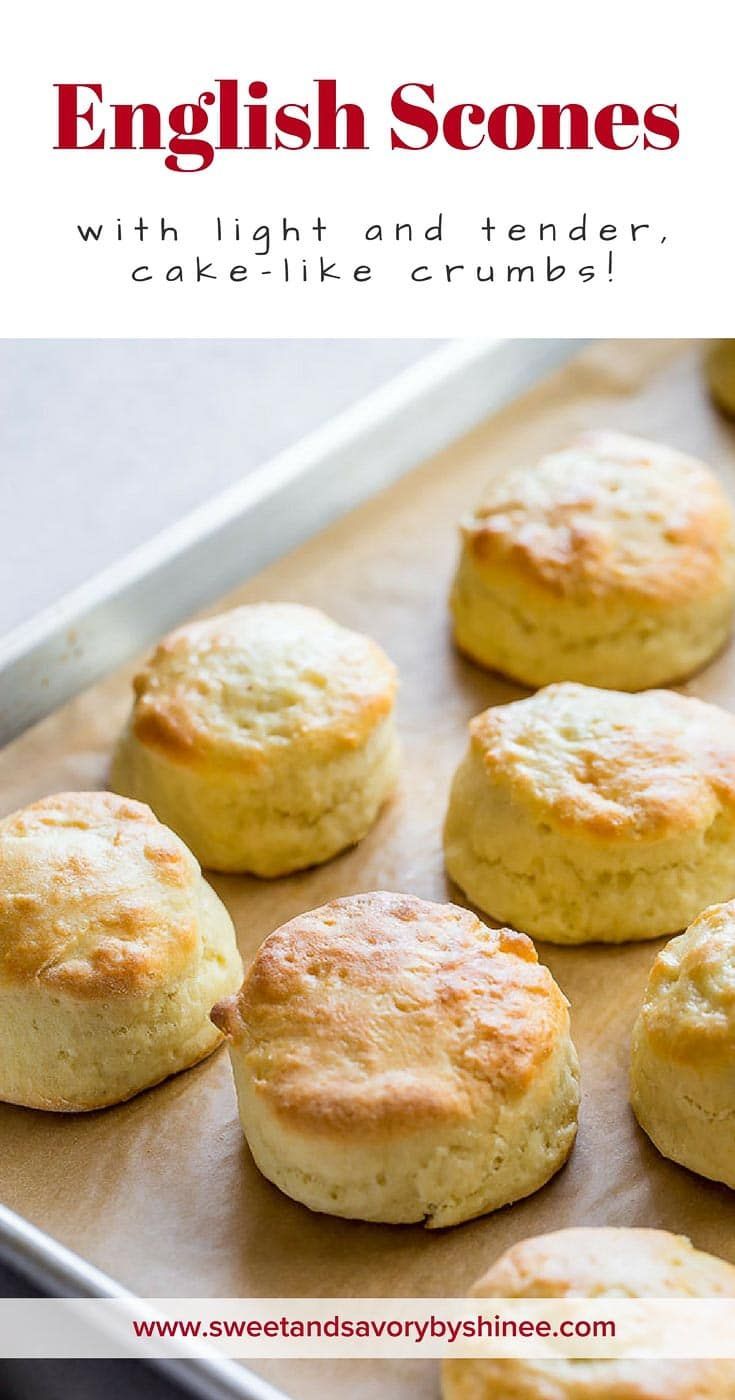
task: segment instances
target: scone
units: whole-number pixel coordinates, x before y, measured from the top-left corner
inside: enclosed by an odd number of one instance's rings
[[[637,1119],[662,1154],[700,1174],[735,1188],[735,901],[707,908],[683,935],[670,941],[655,960],[634,1030],[631,1072],[631,1100]]]
[[[693,698],[662,690],[634,695],[567,683],[545,688],[532,697],[485,711],[470,722],[470,746],[453,780],[445,829],[446,870],[472,903],[496,919],[556,943],[617,942],[651,938],[682,929],[707,904],[735,895],[735,716]]]
[[[206,868],[275,877],[327,860],[365,836],[395,784],[397,748],[393,717],[396,678],[394,666],[372,640],[338,625],[316,609],[287,604],[261,604],[242,607],[173,632],[158,646],[134,682],[135,697],[130,721],[115,754],[111,779],[114,789],[149,803],[158,816],[180,835]]]
[[[570,1037],[568,1003],[524,934],[489,929],[467,910],[382,891],[340,899],[293,919],[265,939],[238,995],[213,1009],[213,1022],[228,1035],[241,1119],[251,1153],[263,1174],[286,1194],[314,1210],[338,1216],[393,1223],[422,1222],[432,1228],[453,1225],[517,1200],[540,1188],[564,1164],[575,1138],[579,1097],[577,1056]]]
[[[119,1102],[208,1056],[222,1040],[207,1015],[214,998],[236,989],[242,973],[232,922],[223,904],[203,879],[197,862],[180,840],[143,805],[109,794],[72,792],[46,798],[0,821],[0,1099],[22,1106],[59,1111],[92,1110]]]
[[[461,557],[451,596],[456,644],[472,659],[534,688],[564,679],[625,690],[638,690],[682,679],[704,665],[723,644],[729,632],[735,597],[735,531],[732,509],[716,479],[704,464],[670,448],[615,433],[593,432],[533,464],[498,473],[475,513],[463,523]]]
[[[492,1299],[513,1298],[599,1298],[735,1297],[735,1267],[718,1258],[694,1249],[688,1239],[659,1230],[620,1228],[575,1228],[524,1240],[508,1250],[470,1292],[473,1297]],[[729,1360],[629,1360],[579,1359],[541,1360],[479,1358],[448,1360],[443,1364],[443,1400],[731,1400],[735,1392],[735,1363]]]

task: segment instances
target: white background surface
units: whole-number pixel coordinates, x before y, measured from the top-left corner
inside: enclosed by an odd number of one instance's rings
[[[0,53],[4,215],[0,225],[0,294],[6,334],[233,336],[496,335],[726,335],[732,332],[735,267],[732,258],[732,58],[735,45],[735,7],[722,0],[699,0],[694,7],[663,0],[617,0],[614,6],[591,5],[589,0],[528,0],[513,5],[457,0],[445,11],[417,0],[375,0],[363,10],[336,0],[280,0],[280,4],[236,5],[230,0],[129,1],[118,13],[94,0],[38,0],[7,8]],[[202,174],[167,171],[164,150],[56,150],[56,83],[102,82],[108,122],[111,103],[154,102],[166,116],[174,104],[193,101],[220,77],[267,81],[273,103],[313,101],[318,76],[337,79],[339,98],[362,105],[367,117],[369,150],[223,150]],[[579,103],[594,114],[607,104],[678,105],[682,139],[673,151],[601,149],[501,151],[489,145],[458,152],[439,142],[425,150],[390,150],[390,98],[402,83],[434,83],[438,117],[454,104],[476,102],[485,112],[503,104]],[[562,238],[587,210],[592,224],[649,222],[656,235],[637,251],[624,239],[615,245],[616,271],[611,283],[605,269],[609,244],[552,246],[576,269],[561,282],[507,285],[507,263],[544,262],[549,247],[507,242],[498,249],[499,283],[479,287],[471,274],[489,259],[479,228],[487,216],[501,225],[555,221]],[[320,214],[329,227],[329,257],[375,265],[375,280],[282,285],[279,248],[269,279],[247,243],[217,249],[212,231],[215,216],[239,217],[246,232],[284,216],[304,229]],[[126,229],[140,217],[181,224],[180,242],[146,244],[146,257],[132,236],[83,245],[75,224],[123,219]],[[429,256],[420,234],[440,210],[446,214],[447,242],[427,245],[439,266],[434,282],[417,287],[407,272]],[[413,245],[364,244],[365,226],[413,220],[418,234]],[[220,263],[220,281],[195,285],[191,270],[197,252]],[[157,281],[133,287],[129,273],[140,261],[154,265]],[[448,285],[441,274],[445,262],[466,264],[471,273]],[[226,273],[233,262],[250,264],[250,280],[234,286]],[[160,280],[170,263],[186,264],[185,285]],[[599,263],[597,279],[584,286],[576,277],[577,265]]]
[[[0,341],[0,628],[4,633],[300,437],[437,346],[435,341],[230,341],[226,342],[106,341],[5,341]]]

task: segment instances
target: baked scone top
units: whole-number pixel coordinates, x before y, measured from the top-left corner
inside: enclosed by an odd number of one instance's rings
[[[634,1298],[680,1296],[684,1297],[735,1296],[735,1267],[725,1261],[695,1249],[687,1238],[652,1228],[571,1228],[520,1241],[503,1254],[471,1291],[474,1297],[556,1298],[613,1296]]]
[[[558,598],[603,599],[613,594],[654,605],[673,606],[714,592],[733,583],[735,567],[735,531],[732,508],[714,475],[703,463],[673,449],[618,433],[594,432],[580,436],[569,448],[548,455],[533,465],[497,474],[476,512],[462,524],[463,538],[477,565],[493,573],[499,569]]]
[[[184,844],[142,804],[106,792],[71,792],[48,797],[0,821],[0,980],[7,984],[41,983],[46,989],[81,998],[142,994],[186,971],[198,949],[202,881],[199,866]]]
[[[393,706],[396,686],[395,667],[371,639],[338,625],[318,610],[295,604],[249,604],[171,633],[159,644],[134,681],[135,699],[132,724],[136,739],[180,763],[223,762],[257,768],[278,760],[279,754],[293,745],[317,757],[360,745]]]
[[[513,798],[555,829],[586,831],[590,836],[614,840],[657,840],[709,827],[722,810],[735,817],[735,716],[696,699],[660,689],[633,694],[569,683],[547,686],[529,698],[486,710],[470,722],[471,743],[492,781],[508,789]]]
[[[670,940],[659,953],[651,970],[640,1015],[642,1027],[651,1045],[670,1059],[704,1068],[718,1061],[728,1072],[735,1063],[735,900],[705,909],[683,934]]]
[[[467,910],[396,894],[377,892],[340,899],[295,918],[265,939],[238,995],[216,1008],[213,1017],[244,1054],[257,1093],[275,1112],[317,1134],[378,1134],[442,1121],[465,1121],[490,1101],[503,1102],[526,1089],[568,1029],[568,1003],[524,934],[488,928]]]

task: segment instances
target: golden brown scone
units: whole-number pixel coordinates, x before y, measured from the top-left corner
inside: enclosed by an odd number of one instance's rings
[[[693,698],[664,690],[633,695],[566,683],[545,688],[530,698],[489,709],[470,722],[470,747],[455,776],[444,830],[447,872],[473,903],[495,918],[557,943],[648,939],[682,929],[706,904],[735,895],[735,716]]]
[[[725,1261],[694,1249],[688,1239],[658,1230],[614,1228],[576,1228],[523,1240],[505,1253],[470,1292],[475,1298],[579,1298],[735,1297],[735,1268]],[[728,1360],[535,1360],[481,1358],[448,1360],[443,1365],[443,1400],[731,1400],[735,1392],[735,1364]]]
[[[143,805],[104,792],[71,793],[48,797],[0,821],[0,1099],[34,1108],[69,1111],[101,1108],[123,1100],[204,1058],[221,1042],[208,1016],[213,998],[235,989],[243,972],[231,919],[184,844]]]
[[[158,646],[134,681],[135,697],[131,718],[118,746],[111,774],[114,789],[148,802],[159,817],[179,833],[205,867],[275,877],[328,859],[365,836],[395,784],[398,751],[393,720],[396,670],[375,642],[335,623],[318,610],[293,604],[259,604],[245,606],[175,631]]]
[[[575,1138],[579,1094],[577,1056],[570,1038],[568,1003],[524,934],[489,929],[468,911],[399,894],[371,893],[340,899],[293,919],[265,940],[238,995],[213,1009],[213,1020],[228,1035],[243,1128],[259,1170],[287,1194],[315,1210],[339,1216],[395,1223],[422,1221],[431,1228],[453,1225],[527,1195],[542,1186],[565,1161]]]
[[[639,1122],[664,1155],[702,1175],[735,1188],[735,901],[707,908],[683,935],[670,941],[655,959],[634,1031],[631,1073],[632,1104]]]
[[[660,937],[683,928],[704,905],[735,894],[735,716],[667,689],[633,694],[570,684],[545,687],[529,699],[491,708],[470,722],[470,747],[454,778],[443,837],[448,872],[470,900],[493,917],[559,944]]]
[[[735,528],[732,509],[715,477],[703,463],[669,448],[616,433],[594,431],[534,464],[497,473],[476,513],[462,523],[462,550],[451,598],[456,643],[471,659],[534,687],[565,680],[636,691],[682,679],[704,665],[721,648],[729,632],[735,598]]]

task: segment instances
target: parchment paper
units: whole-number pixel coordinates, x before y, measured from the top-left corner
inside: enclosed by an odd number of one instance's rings
[[[625,947],[563,950],[539,943],[539,952],[571,1000],[573,1032],[582,1063],[583,1101],[579,1139],[569,1164],[545,1189],[514,1207],[443,1233],[347,1222],[316,1215],[287,1199],[258,1175],[242,1141],[226,1052],[120,1108],[67,1118],[0,1105],[0,1195],[7,1204],[144,1296],[461,1295],[501,1250],[525,1236],[574,1224],[646,1225],[684,1232],[699,1246],[735,1261],[735,1195],[661,1159],[634,1123],[627,1101],[629,1031],[658,942]],[[299,911],[334,897],[373,888],[403,890],[431,899],[459,898],[443,874],[440,834],[450,776],[465,746],[465,721],[480,709],[523,693],[459,659],[450,645],[446,597],[457,549],[456,520],[477,498],[490,471],[562,444],[570,433],[597,424],[638,432],[704,455],[735,492],[735,434],[709,405],[701,375],[702,347],[668,342],[597,343],[573,362],[448,450],[248,583],[225,601],[295,599],[321,606],[342,622],[374,634],[396,661],[401,673],[400,721],[404,750],[401,792],[362,845],[318,870],[272,883],[245,878],[211,877],[234,916],[246,960],[268,932]],[[40,724],[0,755],[0,802],[5,812],[50,791],[105,785],[109,749],[128,706],[129,667]],[[401,1400],[438,1393],[434,1363],[261,1363],[258,1369],[299,1400],[348,1394],[362,1400],[386,1394]],[[735,709],[735,644],[685,689]]]

